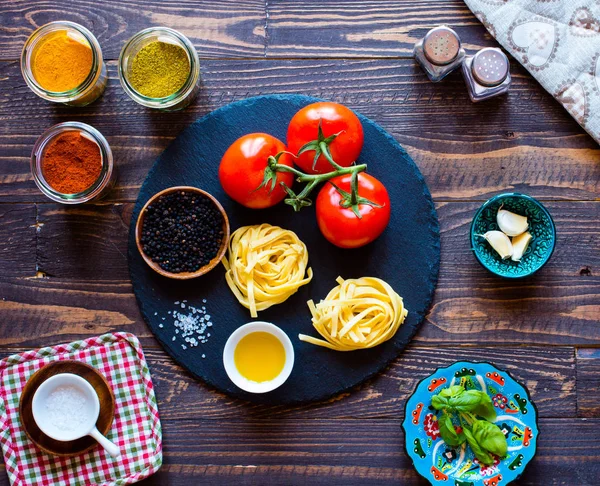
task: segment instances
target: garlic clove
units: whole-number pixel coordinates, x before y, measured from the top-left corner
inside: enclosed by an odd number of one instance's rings
[[[500,208],[497,214],[497,223],[501,231],[505,233],[508,236],[517,236],[528,230],[528,222],[527,217],[519,215],[504,209]]]
[[[511,242],[507,235],[500,231],[493,230],[495,231],[489,231],[482,235],[478,235],[486,239],[486,240],[499,255],[502,259],[506,259],[512,256],[513,252],[513,247]]]
[[[516,262],[519,262],[527,249],[531,240],[532,240],[532,235],[528,232],[526,232],[520,235],[519,235],[512,238],[513,252],[511,259]]]

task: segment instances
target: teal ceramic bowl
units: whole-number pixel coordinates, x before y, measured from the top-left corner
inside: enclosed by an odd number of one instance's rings
[[[505,486],[520,477],[536,453],[538,433],[537,410],[526,388],[512,377],[509,373],[488,363],[457,362],[446,368],[440,368],[420,382],[412,396],[407,400],[403,425],[406,451],[418,473],[433,485],[462,486]],[[495,457],[494,463],[487,466],[479,462],[470,448],[464,444],[456,447],[449,447],[440,436],[437,411],[431,405],[432,396],[438,394],[442,389],[453,385],[461,385],[468,390],[474,389],[486,391],[491,398],[497,414],[495,422],[507,438],[508,446],[507,456],[503,458]]]
[[[556,238],[556,231],[552,217],[543,205],[535,199],[524,194],[514,193],[506,193],[495,196],[482,205],[475,215],[470,230],[471,247],[478,261],[488,270],[496,275],[507,278],[523,278],[533,274],[545,265],[550,258],[554,250]],[[530,232],[533,238],[520,262],[515,262],[509,259],[503,260],[485,239],[480,236],[488,231],[499,230],[496,220],[497,213],[501,206],[505,209],[528,218]]]

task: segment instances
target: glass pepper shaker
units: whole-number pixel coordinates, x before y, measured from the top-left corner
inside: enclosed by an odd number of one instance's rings
[[[451,72],[458,68],[465,57],[465,52],[461,45],[460,39],[455,31],[445,26],[439,26],[429,31],[424,38],[417,42],[414,49],[414,55],[416,60],[424,70],[429,78],[433,82],[439,82]]]
[[[509,61],[505,53],[497,48],[484,48],[479,51],[473,56],[467,56],[464,60],[462,67],[462,72],[472,101],[477,102],[506,93],[509,89],[511,82],[511,78],[509,68]]]

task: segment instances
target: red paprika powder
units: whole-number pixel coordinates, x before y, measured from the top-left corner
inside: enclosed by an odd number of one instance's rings
[[[44,178],[51,188],[63,194],[73,194],[83,192],[94,184],[100,175],[102,168],[102,158],[99,146],[93,141],[83,136],[77,131],[68,131],[57,136],[47,144],[42,161],[42,170]]]

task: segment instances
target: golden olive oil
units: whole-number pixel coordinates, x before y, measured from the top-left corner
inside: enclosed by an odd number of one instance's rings
[[[286,358],[285,350],[283,345],[277,337],[267,332],[252,332],[241,339],[237,345],[234,352],[234,362],[237,369],[242,376],[251,381],[258,382],[265,382],[273,380],[280,374],[284,367]]]

